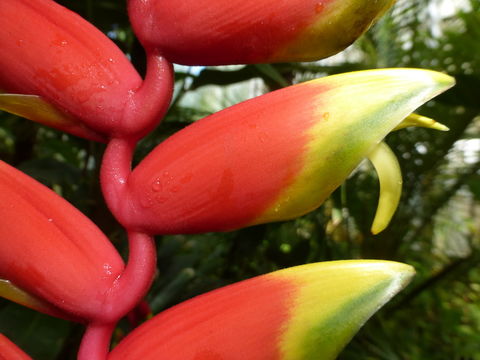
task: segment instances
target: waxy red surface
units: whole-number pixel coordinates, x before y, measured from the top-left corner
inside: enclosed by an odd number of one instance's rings
[[[128,181],[130,199],[124,205],[132,208],[127,219],[121,219],[130,226],[155,234],[178,233],[190,233],[231,230],[249,225],[278,199],[282,191],[293,182],[303,166],[303,157],[309,141],[308,129],[318,121],[313,114],[321,104],[313,98],[323,90],[317,85],[305,84],[270,93],[234,106],[199,121],[179,132],[162,143],[135,168]]]
[[[315,20],[331,0],[274,0],[247,1],[243,0],[210,0],[207,5],[204,1],[186,0],[165,1],[161,0],[129,0],[130,20],[137,36],[147,48],[156,47],[172,62],[195,65],[234,64],[268,62],[276,52],[282,49],[297,38],[307,26]]]
[[[210,292],[183,303],[158,315],[135,330],[116,347],[107,359],[112,360],[155,360],[159,359],[180,360],[270,360],[281,359],[280,346],[280,338],[290,317],[293,297],[295,296],[295,283],[270,276],[251,279]]]
[[[0,278],[8,280],[22,289],[47,301],[65,311],[83,318],[89,318],[100,312],[106,290],[110,289],[114,281],[124,269],[123,261],[111,243],[93,223],[76,209],[52,191],[19,171],[0,161],[0,197],[2,205],[0,209]]]
[[[122,116],[126,103],[132,92],[140,87],[142,80],[123,53],[99,30],[76,14],[50,0],[9,0],[0,2],[0,12],[2,20],[0,33],[0,89],[7,92],[42,96],[45,100],[76,118],[80,119],[93,129],[101,133],[108,133],[112,131],[112,127]]]

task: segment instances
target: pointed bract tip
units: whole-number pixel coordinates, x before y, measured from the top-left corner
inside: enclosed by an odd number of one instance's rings
[[[388,261],[366,260],[348,260],[311,264],[290,269],[291,275],[285,273],[287,277],[291,276],[292,282],[297,283],[299,288],[298,295],[295,300],[290,321],[282,338],[282,351],[286,359],[304,359],[317,358],[318,354],[322,354],[322,359],[335,359],[343,348],[370,317],[409,283],[414,274],[414,270],[410,265]]]

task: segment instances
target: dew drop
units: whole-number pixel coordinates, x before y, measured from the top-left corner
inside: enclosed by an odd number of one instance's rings
[[[107,275],[111,275],[112,273],[111,268],[112,270],[112,266],[108,264],[104,264],[103,267],[105,271],[105,272]]]
[[[61,46],[65,46],[69,43],[65,40],[62,40],[60,43]]]
[[[324,112],[322,116],[325,121],[329,121],[328,120],[330,117],[330,113],[328,112]]]
[[[163,187],[162,182],[160,178],[158,178],[153,182],[152,187],[152,191],[157,192],[158,192],[162,191]]]
[[[322,12],[324,8],[324,6],[323,2],[318,2],[315,6],[315,11],[317,14]]]

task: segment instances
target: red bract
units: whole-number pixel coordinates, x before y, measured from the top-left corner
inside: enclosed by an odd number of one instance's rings
[[[406,285],[414,274],[413,268],[405,264],[382,261],[338,261],[311,264],[285,269],[224,287],[189,300],[159,314],[136,329],[123,340],[110,354],[108,360],[295,360],[314,359],[329,360],[334,359],[345,345],[370,316]]]
[[[95,319],[102,315],[107,291],[111,289],[117,279],[124,269],[124,264],[120,256],[106,237],[89,219],[60,197],[44,186],[17,170],[0,161],[0,196],[2,205],[0,209],[0,278],[8,280],[17,287],[53,305],[59,309],[80,318]]]
[[[121,201],[120,221],[128,226],[151,233],[189,233],[230,230],[261,223],[295,218],[317,208],[347,177],[356,166],[371,153],[387,134],[415,109],[429,99],[452,86],[453,79],[440,73],[415,69],[386,69],[350,73],[327,77],[287,88],[241,103],[205,118],[182,130],[155,148],[133,171],[127,183],[129,201]]]
[[[0,2],[0,14],[1,20],[0,37],[0,88],[3,92],[35,96],[0,99],[0,108],[84,137],[100,140],[106,137],[127,135],[132,138],[143,136],[159,121],[168,104],[171,87],[170,67],[163,58],[151,54],[149,58],[149,71],[144,82],[119,48],[95,27],[76,14],[50,0],[9,0]]]
[[[394,0],[290,0],[286,1],[270,0],[129,0],[128,6],[131,23],[137,36],[147,49],[156,48],[172,62],[191,65],[214,65],[318,60],[343,50],[357,38],[382,14],[393,4]]]

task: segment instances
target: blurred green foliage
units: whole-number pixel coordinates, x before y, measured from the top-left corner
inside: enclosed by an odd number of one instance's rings
[[[335,57],[314,63],[258,65],[210,68],[177,67],[175,96],[171,109],[161,126],[141,142],[136,154],[136,162],[168,136],[194,121],[222,108],[265,92],[308,79],[351,70],[381,67],[424,67],[447,72],[457,78],[457,86],[419,110],[421,114],[432,117],[449,126],[452,131],[443,133],[419,129],[406,129],[390,135],[387,141],[398,156],[404,177],[404,190],[400,206],[389,228],[375,237],[369,233],[378,197],[378,182],[371,166],[365,162],[320,209],[294,221],[258,226],[224,234],[158,237],[158,275],[147,298],[156,312],[191,297],[226,284],[284,267],[316,261],[357,258],[378,258],[402,261],[414,265],[418,273],[414,283],[369,322],[346,349],[340,359],[374,359],[397,360],[435,359],[480,360],[480,254],[479,250],[480,146],[480,2],[476,0],[399,0],[394,8],[351,48]],[[0,158],[17,167],[51,187],[83,211],[102,228],[122,253],[126,253],[124,235],[104,205],[98,185],[98,174],[103,146],[51,130],[6,113],[0,113]],[[0,330],[17,343],[36,359],[74,359],[83,326],[50,318],[0,299]],[[58,2],[77,12],[100,28],[126,52],[140,72],[144,72],[144,55],[129,26],[123,0],[63,0]],[[122,322],[116,332],[115,342],[131,329],[127,322]]]

